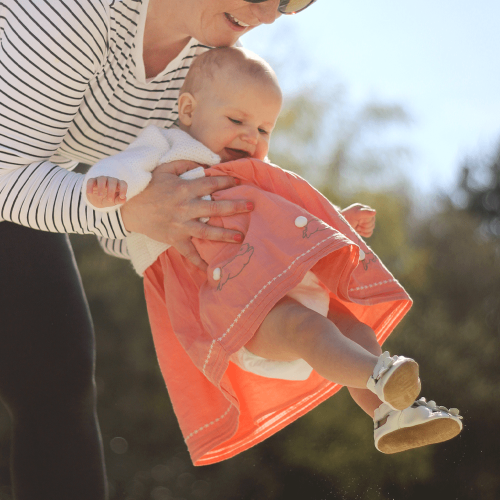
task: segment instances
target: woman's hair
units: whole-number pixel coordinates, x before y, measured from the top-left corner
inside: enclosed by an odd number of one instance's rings
[[[180,91],[180,94],[187,92],[194,94],[202,88],[207,79],[213,81],[216,74],[223,72],[235,78],[242,77],[242,78],[249,77],[271,84],[281,93],[276,75],[269,64],[264,60],[252,52],[246,49],[234,47],[222,47],[212,49],[198,56],[193,62]]]

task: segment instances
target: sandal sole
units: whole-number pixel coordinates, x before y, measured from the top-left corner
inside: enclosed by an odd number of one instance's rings
[[[407,408],[413,404],[420,392],[421,386],[419,376],[419,364],[413,360],[409,360],[399,366],[390,377],[383,389],[384,393],[384,400],[394,408],[398,410],[402,410]]]
[[[449,418],[436,420],[413,427],[399,429],[388,434],[380,438],[377,448],[384,454],[392,454],[420,447],[447,441],[457,436],[461,431],[461,426],[456,420]]]

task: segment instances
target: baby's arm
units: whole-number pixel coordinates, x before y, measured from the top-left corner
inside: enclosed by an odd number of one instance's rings
[[[87,199],[90,203],[92,205],[98,208],[107,208],[123,204],[126,200],[127,184],[125,181],[113,177],[101,176],[100,177],[88,179],[86,190]]]
[[[116,210],[116,203],[108,203],[104,206],[94,204],[92,200],[87,197],[89,180],[102,177],[119,179],[127,183],[127,200],[129,200],[144,190],[151,180],[153,171],[159,165],[177,160],[189,160],[199,164],[208,164],[213,165],[220,162],[220,158],[200,143],[181,130],[171,129],[166,130],[150,125],[123,151],[99,161],[87,172],[82,190],[84,197],[89,204],[99,211],[109,211]],[[124,202],[119,200],[118,205]]]
[[[370,237],[373,233],[375,226],[376,211],[367,205],[356,203],[342,210],[340,212],[358,234],[363,237]]]
[[[94,203],[94,197],[88,198],[89,188],[89,181],[100,178],[107,179],[112,178],[127,182],[127,196],[128,200],[142,191],[150,183],[152,170],[157,166],[160,158],[169,147],[160,129],[150,125],[122,152],[102,159],[90,168],[86,175],[82,189],[82,193],[87,203],[97,210],[107,212],[117,209],[116,203],[111,203],[107,200],[105,204],[101,204],[102,199],[97,199],[98,204]]]

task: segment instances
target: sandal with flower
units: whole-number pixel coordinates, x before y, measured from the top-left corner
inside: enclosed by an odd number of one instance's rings
[[[398,453],[403,451],[446,441],[460,434],[463,427],[458,409],[439,406],[433,401],[428,401],[423,397],[402,411],[394,410],[384,403],[374,412],[374,433],[375,447],[383,453],[388,454]]]
[[[400,356],[391,356],[387,351],[380,355],[371,377],[367,380],[367,388],[377,395],[381,401],[388,404],[392,409],[401,410],[405,409],[413,403],[420,392],[421,386],[419,376],[419,368],[417,363],[413,359]]]

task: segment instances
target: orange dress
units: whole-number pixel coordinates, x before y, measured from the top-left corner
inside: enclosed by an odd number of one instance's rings
[[[227,459],[255,445],[306,413],[339,390],[341,386],[325,379],[314,371],[306,380],[294,381],[262,377],[244,370],[230,361],[230,357],[250,340],[267,314],[280,299],[301,282],[308,271],[314,273],[330,294],[330,309],[340,303],[375,331],[381,345],[411,306],[411,298],[329,201],[299,176],[258,160],[244,159],[218,165],[207,169],[205,175],[231,175],[242,180],[241,186],[214,193],[213,199],[249,199],[255,202],[254,212],[210,219],[209,224],[238,230],[246,235],[241,245],[194,239],[195,246],[209,266],[208,273],[203,273],[172,248],[167,249],[144,274],[146,300],[157,356],[181,430],[195,465],[207,465]],[[308,223],[300,228],[294,223],[298,217],[305,217]],[[213,270],[220,268],[220,279],[214,281]]]

